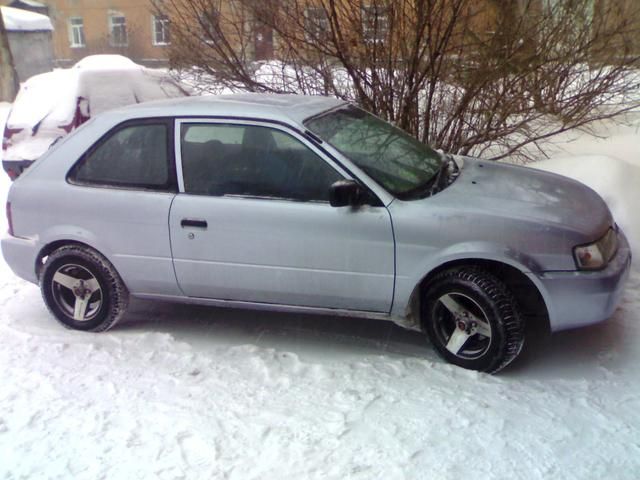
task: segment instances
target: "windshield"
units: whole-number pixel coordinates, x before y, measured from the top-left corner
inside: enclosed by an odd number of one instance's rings
[[[408,197],[430,185],[441,167],[442,160],[439,154],[401,130],[371,114],[349,104],[305,122],[305,126],[312,132],[342,153],[392,194],[401,197]]]

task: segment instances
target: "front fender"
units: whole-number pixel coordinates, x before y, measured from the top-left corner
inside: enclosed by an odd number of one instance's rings
[[[433,251],[419,259],[400,258],[401,252],[399,253],[395,295],[391,314],[395,317],[406,317],[410,309],[410,303],[414,292],[425,277],[435,270],[449,263],[467,260],[471,261],[484,260],[502,263],[517,269],[531,279],[539,290],[543,290],[538,277],[531,272],[540,271],[540,266],[534,258],[505,245],[488,242],[476,242],[458,243],[437,251]]]

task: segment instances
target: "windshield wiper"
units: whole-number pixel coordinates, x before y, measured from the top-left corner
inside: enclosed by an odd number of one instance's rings
[[[451,154],[442,154],[443,158],[445,159],[442,164],[438,173],[438,177],[430,193],[432,195],[436,193],[452,183],[456,179],[460,172],[460,167]],[[442,183],[443,179],[446,183]]]
[[[397,195],[401,199],[406,200],[418,198],[424,198],[432,195],[437,192],[434,191],[439,183],[444,171],[448,170],[448,165],[446,161],[443,161],[439,167],[437,172],[430,177],[427,181],[409,190]]]

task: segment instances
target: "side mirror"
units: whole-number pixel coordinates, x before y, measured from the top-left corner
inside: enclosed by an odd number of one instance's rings
[[[361,199],[362,191],[359,185],[353,180],[339,180],[332,184],[330,188],[330,204],[334,207],[353,206],[358,205]]]

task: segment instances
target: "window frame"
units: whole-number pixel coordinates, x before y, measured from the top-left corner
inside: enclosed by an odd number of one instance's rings
[[[352,179],[362,184],[351,172],[323,149],[318,147],[315,143],[309,141],[307,137],[299,130],[283,122],[261,119],[215,116],[217,117],[187,116],[174,118],[174,154],[179,194],[222,199],[226,198],[256,200],[262,200],[271,202],[278,201],[297,203],[304,203],[299,200],[277,197],[270,197],[250,195],[216,196],[186,192],[184,186],[181,145],[181,132],[182,124],[209,124],[265,127],[280,131],[291,136],[300,142],[340,175],[346,179]],[[329,205],[328,201],[313,201],[308,203]],[[374,193],[376,203],[380,201]],[[364,184],[365,191],[371,191]]]
[[[198,26],[200,35],[205,43],[212,44],[220,40],[221,36],[220,34],[221,26],[221,10],[214,6],[208,11],[203,11],[198,14],[196,19]]]
[[[98,138],[79,158],[71,167],[67,173],[66,178],[67,183],[76,186],[126,190],[147,191],[162,193],[178,193],[178,187],[174,143],[174,123],[172,118],[164,117],[157,117],[155,118],[147,118],[127,120],[114,126]],[[167,182],[162,185],[100,181],[81,181],[74,179],[78,170],[94,152],[120,131],[132,127],[144,126],[146,125],[163,125],[166,127],[167,135],[166,141],[168,174]]]
[[[305,34],[305,38],[308,42],[321,41],[325,41],[330,38],[331,28],[330,18],[327,14],[327,12],[323,7],[313,6],[307,6],[304,11]]]
[[[128,33],[126,17],[123,13],[119,12],[112,11],[108,13],[109,37],[109,45],[112,47],[120,47],[118,48],[128,47],[129,44],[128,39],[129,41]],[[114,34],[114,27],[116,26],[123,28],[124,36],[124,43],[116,43]],[[122,18],[124,22],[116,24],[112,21],[117,18]]]
[[[363,41],[370,44],[381,44],[386,42],[389,35],[391,26],[390,6],[376,3],[371,4],[362,4],[360,8],[362,33]]]
[[[167,46],[171,45],[171,41],[169,29],[170,27],[170,21],[168,15],[158,15],[154,14],[151,16],[152,28],[152,44],[155,46]],[[157,41],[158,33],[162,32],[162,36],[164,40],[160,42]],[[159,22],[162,26],[161,30],[157,30],[157,26]]]
[[[84,31],[84,21],[83,17],[79,16],[73,16],[68,18],[70,48],[86,48],[86,39]],[[79,35],[81,40],[80,44],[75,42],[75,32],[79,30]],[[79,20],[81,24],[74,24],[73,21],[76,21]]]

